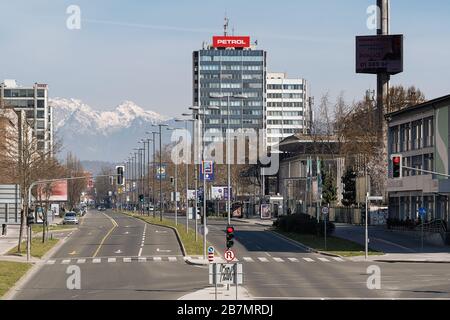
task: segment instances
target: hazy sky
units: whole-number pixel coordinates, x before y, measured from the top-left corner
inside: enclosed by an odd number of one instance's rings
[[[355,74],[354,36],[375,33],[366,27],[366,8],[376,0],[281,0],[277,1],[245,0],[214,1],[210,0],[156,1],[82,0],[78,1],[46,0],[2,0],[0,4],[0,79],[17,79],[22,85],[37,82],[49,83],[52,97],[78,98],[98,109],[110,109],[124,100],[131,100],[148,109],[172,116],[180,115],[192,102],[191,51],[201,48],[202,41],[211,41],[211,36],[222,32],[223,17],[226,12],[237,35],[249,35],[258,40],[259,47],[268,50],[268,71],[283,71],[292,76],[300,76],[309,80],[313,95],[317,98],[328,90],[333,98],[342,90],[349,101],[360,98],[368,88],[375,88],[375,76]],[[429,99],[450,93],[450,0],[391,0],[391,33],[405,33],[405,73],[392,77],[392,84],[418,85]],[[67,7],[73,3],[81,7],[81,30],[66,29]]]

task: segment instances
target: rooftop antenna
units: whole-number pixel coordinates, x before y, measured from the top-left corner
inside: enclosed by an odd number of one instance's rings
[[[224,25],[224,36],[227,36],[229,23],[229,18],[228,20],[227,16],[225,12]]]

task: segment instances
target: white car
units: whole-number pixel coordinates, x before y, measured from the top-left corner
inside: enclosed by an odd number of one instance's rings
[[[64,217],[63,222],[64,225],[69,224],[74,224],[78,225],[79,223],[79,221],[76,213],[72,211],[68,212],[67,212]]]

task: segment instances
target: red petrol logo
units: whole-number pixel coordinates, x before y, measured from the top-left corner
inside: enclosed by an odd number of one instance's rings
[[[248,36],[214,36],[213,39],[213,47],[238,48],[246,48],[250,47],[250,37]]]

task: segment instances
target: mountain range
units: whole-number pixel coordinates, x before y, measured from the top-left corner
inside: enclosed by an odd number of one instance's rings
[[[138,141],[146,136],[145,132],[155,130],[151,125],[163,123],[173,127],[181,127],[172,119],[152,111],[146,110],[131,101],[125,101],[110,111],[97,111],[90,106],[77,99],[55,98],[49,99],[49,103],[53,108],[54,122],[54,131],[57,138],[62,140],[63,148],[62,153],[73,152],[80,160],[103,161],[112,163],[124,161],[134,149],[138,147]]]

